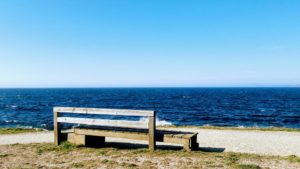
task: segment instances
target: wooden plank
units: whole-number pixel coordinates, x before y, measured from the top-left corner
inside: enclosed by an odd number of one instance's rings
[[[148,134],[146,133],[140,133],[126,132],[122,132],[106,130],[87,129],[79,129],[75,128],[74,130],[75,134],[83,135],[100,136],[108,137],[123,138],[129,139],[142,140],[148,140]]]
[[[181,138],[171,137],[164,137],[163,140],[164,142],[169,143],[181,144],[182,145],[187,141],[185,140],[190,140],[188,139]]]
[[[55,111],[53,112],[54,116],[54,143],[55,145],[59,145],[61,141],[61,131],[60,126],[58,122],[59,114],[59,112]]]
[[[149,136],[148,134],[149,140],[149,149],[151,150],[155,150],[156,148],[155,132],[156,128],[156,122],[155,115],[154,113],[154,117],[149,117],[148,125],[149,131]]]
[[[69,107],[54,107],[54,111],[64,113],[69,113],[88,114],[92,114],[107,115],[111,115],[130,116],[140,116],[144,117],[145,116],[150,116],[148,117],[154,116],[154,111],[148,110],[134,110],[116,109],[109,109],[91,108],[87,108]]]
[[[173,137],[176,137],[181,138],[186,134],[174,134]]]
[[[191,134],[186,134],[182,137],[185,138],[191,138],[195,136],[196,136],[196,138],[198,133],[193,133]]]
[[[57,122],[65,123],[80,124],[90,125],[101,126],[121,127],[136,128],[147,128],[147,122],[137,121],[118,120],[106,120],[100,119],[84,118],[66,117],[58,117],[57,120]]]
[[[68,133],[67,141],[73,144],[80,145],[86,145],[86,136],[84,135],[77,135],[73,133]]]
[[[191,143],[190,145],[191,141],[190,139],[185,139],[185,140],[183,144],[183,149],[187,151],[191,151]]]

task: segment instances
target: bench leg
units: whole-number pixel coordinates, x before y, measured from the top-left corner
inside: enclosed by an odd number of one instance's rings
[[[156,142],[155,135],[156,125],[155,116],[153,117],[149,117],[148,127],[149,129],[148,139],[149,145],[149,150],[153,151],[156,150]]]
[[[76,145],[82,145],[92,147],[103,147],[105,143],[105,137],[97,136],[80,135],[78,134],[73,133],[69,133],[68,136],[68,142],[69,142]]]
[[[80,135],[73,133],[69,133],[68,136],[67,141],[68,139],[68,143],[69,142],[76,145],[86,145],[86,136],[84,135]]]
[[[183,146],[184,150],[189,151],[195,150],[199,148],[199,144],[197,142],[197,135],[194,136],[189,139],[185,139],[183,143]]]
[[[149,136],[149,147],[148,145],[149,150],[153,151],[156,150],[156,141],[154,140],[155,138],[151,136]]]
[[[185,139],[183,145],[183,149],[187,151],[191,151],[190,140],[191,139]]]
[[[62,141],[61,136],[61,132],[60,123],[57,122],[57,118],[59,117],[59,112],[54,111],[54,143],[55,145],[59,145],[61,142]]]
[[[199,144],[197,142],[197,135],[196,135],[192,137],[191,140],[191,149],[193,150],[197,150],[199,148]]]

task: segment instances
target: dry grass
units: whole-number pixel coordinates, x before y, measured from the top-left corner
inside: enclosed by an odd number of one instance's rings
[[[35,132],[39,132],[44,131],[43,129],[35,128],[30,129],[22,128],[0,128],[0,134],[17,134],[22,133]]]
[[[203,151],[187,152],[181,150],[161,149],[154,152],[149,151],[145,148],[137,148],[114,145],[113,147],[95,148],[89,148],[73,145],[68,143],[64,143],[58,147],[52,144],[38,144],[20,145],[20,144],[5,146],[0,146],[0,168],[147,168],[219,168],[248,169],[269,168],[300,168],[300,162],[298,157],[294,156],[285,157],[269,156],[262,156],[251,154],[231,153],[201,152]]]
[[[238,127],[228,127],[210,126],[158,126],[158,128],[191,128],[204,129],[208,129],[227,130],[247,130],[266,131],[276,131],[295,132],[300,132],[300,129],[287,128],[269,127],[265,128],[257,127],[246,127],[242,128]],[[44,131],[44,129],[36,128],[31,129],[21,128],[0,128],[0,134],[16,134],[20,133],[37,132]]]
[[[159,126],[159,128],[190,128],[203,129],[207,129],[224,130],[244,130],[249,131],[253,130],[258,131],[277,131],[294,132],[300,132],[300,129],[289,128],[273,127],[240,127],[228,127],[210,126],[175,126],[171,125],[173,126]]]
[[[167,128],[192,128],[203,129],[222,130],[247,130],[266,131],[277,131],[296,132],[300,132],[300,129],[287,128],[273,127],[268,127],[264,128],[260,127],[242,127],[244,128],[238,127],[228,127],[210,126],[159,126],[157,127],[162,129]],[[22,133],[37,132],[44,131],[44,129],[36,128],[31,129],[21,128],[0,128],[0,134],[15,134]]]

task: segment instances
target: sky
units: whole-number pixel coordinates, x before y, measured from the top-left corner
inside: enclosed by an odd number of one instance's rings
[[[158,0],[68,0],[59,1],[53,0],[11,0],[7,1],[3,0],[0,4],[0,87],[215,87],[272,86],[300,86],[300,0]]]

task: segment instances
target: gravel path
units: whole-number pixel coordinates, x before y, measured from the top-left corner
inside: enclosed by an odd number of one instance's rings
[[[300,156],[300,133],[296,132],[265,131],[259,131],[227,130],[198,129],[194,128],[177,128],[169,130],[187,131],[198,132],[198,141],[201,149],[215,150],[219,151],[223,150],[226,152],[234,152],[251,153],[265,155],[274,155],[285,156],[294,154],[295,155]],[[18,134],[0,135],[0,145],[6,145],[19,143],[22,144],[34,143],[51,142],[53,141],[53,132],[41,132],[37,133],[26,133]],[[110,142],[126,142],[128,141],[132,143],[148,143],[146,142],[137,141],[122,139],[108,138],[107,141]]]

